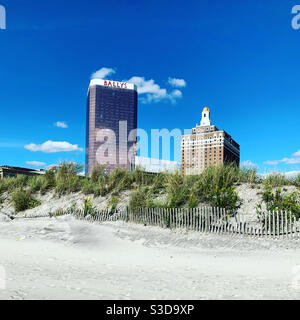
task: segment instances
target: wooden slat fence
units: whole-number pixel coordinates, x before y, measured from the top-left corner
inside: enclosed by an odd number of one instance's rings
[[[299,221],[290,212],[266,212],[258,219],[256,214],[252,220],[243,215],[237,215],[233,217],[228,214],[225,209],[210,207],[203,207],[192,209],[180,209],[142,208],[137,212],[132,212],[127,208],[113,213],[108,211],[97,211],[92,215],[85,216],[84,212],[80,210],[69,209],[58,215],[67,214],[71,214],[78,219],[98,222],[115,221],[122,221],[173,229],[185,229],[204,233],[227,234],[241,234],[250,236],[269,237],[300,237],[300,226]]]

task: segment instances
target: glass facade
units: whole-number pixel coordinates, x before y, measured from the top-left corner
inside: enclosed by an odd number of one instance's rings
[[[137,129],[137,91],[135,90],[112,87],[108,87],[103,85],[94,85],[89,88],[87,103],[86,143],[86,174],[90,174],[96,164],[104,164],[109,172],[113,171],[117,166],[129,170],[131,169],[131,164],[128,158],[128,153],[134,147],[136,140],[136,134],[131,134],[130,141],[128,141],[129,134],[132,130]],[[113,133],[110,136],[109,132]],[[133,160],[135,155],[133,153]]]

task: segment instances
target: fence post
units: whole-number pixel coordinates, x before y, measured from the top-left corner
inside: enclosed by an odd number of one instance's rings
[[[204,206],[203,209],[203,231],[206,232],[207,226],[206,211],[206,206]]]
[[[212,207],[212,215],[211,222],[212,226],[211,231],[213,233],[215,232],[216,220],[216,207]]]
[[[206,206],[202,207],[202,231],[205,232],[206,230],[206,215],[205,217],[206,211],[206,207],[204,207]]]
[[[200,208],[197,208],[196,212],[197,210],[197,231],[200,231]]]
[[[208,232],[211,233],[212,229],[212,218],[213,208],[211,207],[209,207],[209,211],[208,212],[209,216],[208,221],[209,221],[209,225]]]
[[[279,228],[280,228],[279,232],[280,230],[279,234],[281,235],[285,234],[283,232],[283,225],[284,221],[283,220],[283,214],[281,209],[279,212],[280,220],[279,218],[280,223]]]
[[[289,228],[289,237],[291,237],[292,236],[291,231],[292,226],[291,217],[291,212],[289,212],[289,218],[288,219],[289,225],[288,230]]]
[[[215,224],[215,228],[214,232],[217,233],[219,233],[219,222],[220,224],[219,219],[220,213],[220,209],[218,206],[216,209]]]
[[[285,213],[285,228],[286,238],[288,238],[288,219],[287,221],[288,217],[286,209],[284,213]]]
[[[199,210],[199,231],[202,232],[203,232],[202,227],[202,207],[200,207]]]
[[[277,231],[277,236],[281,235],[280,234],[279,226],[280,226],[279,216],[279,212],[277,210],[276,213],[276,219],[277,219],[276,223]]]
[[[269,236],[271,237],[272,234],[271,229],[271,217],[272,217],[269,211],[267,211],[268,220],[269,230]]]
[[[125,222],[128,222],[129,220],[129,208],[127,205],[126,209],[126,213]]]
[[[222,229],[223,225],[222,224],[223,208],[220,208],[219,212],[218,221],[218,233],[221,234],[222,234]]]
[[[294,215],[293,220],[293,227],[292,225],[293,231],[293,237],[297,236],[296,235],[296,230],[295,232],[296,224],[296,218]]]
[[[268,231],[269,233],[268,226],[268,214],[266,213],[264,213],[264,217],[265,231],[265,235],[268,236]]]
[[[226,208],[223,209],[222,225],[222,230],[224,234],[226,231]]]
[[[208,207],[205,207],[205,232],[208,232]]]
[[[272,219],[273,225],[272,230],[273,228],[273,238],[277,237],[276,236],[276,232],[275,229],[276,231],[275,227],[276,229],[275,221],[275,213],[276,212],[272,211]]]

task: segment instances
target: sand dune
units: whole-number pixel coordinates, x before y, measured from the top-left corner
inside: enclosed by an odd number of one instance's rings
[[[0,299],[298,299],[300,295],[300,283],[298,273],[300,262],[299,240],[290,240],[256,239],[237,236],[204,235],[199,233],[165,230],[159,228],[128,224],[122,222],[98,224],[75,220],[71,216],[56,218],[24,219],[6,220],[0,222],[0,267],[6,271],[6,289],[0,288]]]

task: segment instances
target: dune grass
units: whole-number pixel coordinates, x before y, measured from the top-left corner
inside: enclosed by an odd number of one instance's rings
[[[13,203],[32,202],[32,194],[39,192],[43,194],[51,190],[60,195],[78,192],[82,192],[86,195],[118,197],[123,190],[131,190],[130,206],[133,210],[139,207],[155,207],[174,208],[185,207],[192,208],[197,207],[200,203],[225,208],[233,214],[242,204],[235,187],[242,183],[247,183],[253,185],[261,183],[265,186],[281,187],[285,185],[291,185],[300,186],[300,174],[293,180],[280,173],[274,173],[262,178],[257,174],[256,168],[240,168],[232,164],[208,167],[202,174],[193,176],[182,176],[179,172],[173,173],[167,173],[149,174],[138,167],[133,173],[122,169],[117,169],[109,175],[103,166],[95,166],[90,177],[79,176],[83,166],[72,162],[63,162],[58,166],[46,171],[44,175],[27,177],[22,175],[15,178],[5,178],[0,181],[0,193],[7,192],[13,195]],[[161,194],[163,200],[155,201]],[[25,195],[23,200],[21,196],[22,191]],[[17,206],[18,210],[26,205]]]
[[[41,204],[38,200],[34,198],[29,190],[25,190],[21,188],[14,190],[11,197],[11,201],[14,207],[16,213],[27,210],[27,209],[31,209],[40,205]]]

